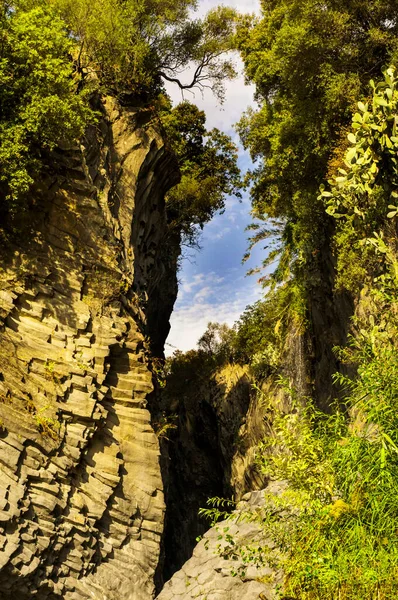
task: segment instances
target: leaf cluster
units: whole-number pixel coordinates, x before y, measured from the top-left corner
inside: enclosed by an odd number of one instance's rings
[[[184,102],[171,109],[170,107],[161,113],[161,121],[168,143],[178,158],[181,174],[181,182],[168,193],[166,200],[169,224],[172,229],[181,232],[184,243],[193,244],[196,240],[198,228],[202,229],[205,223],[211,220],[215,213],[224,211],[225,196],[234,194],[240,199],[242,184],[240,173],[237,163],[238,155],[237,148],[229,136],[215,128],[209,131],[205,127],[206,114],[190,102]]]
[[[58,144],[71,145],[83,133],[85,125],[94,118],[85,96],[77,93],[72,67],[69,57],[73,43],[65,34],[65,24],[49,7],[41,6],[29,10],[4,8],[0,17],[0,192],[4,199],[0,208],[3,213],[19,211],[22,207],[18,200],[27,195],[28,190],[42,168],[47,154]]]
[[[205,115],[190,103],[184,103],[174,109],[165,95],[160,94],[164,81],[175,81],[183,89],[211,87],[216,95],[222,99],[224,80],[234,76],[233,64],[225,54],[230,47],[236,16],[234,11],[226,8],[213,9],[203,20],[190,19],[189,9],[196,7],[194,0],[180,0],[174,3],[149,0],[17,0],[3,3],[4,9],[0,16],[0,193],[4,199],[0,208],[5,214],[18,214],[33,203],[28,191],[44,169],[54,166],[54,156],[50,157],[51,151],[57,146],[69,148],[81,137],[88,123],[96,119],[90,107],[90,96],[94,91],[116,95],[122,103],[134,99],[139,103],[151,101],[154,114],[161,107],[164,132],[178,158],[182,174],[181,183],[169,193],[168,211],[171,229],[180,231],[189,243],[195,243],[198,229],[218,211],[224,209],[224,195],[234,193],[240,195],[241,182],[237,161],[237,149],[229,137],[216,129],[208,132],[205,128]],[[179,77],[189,63],[196,66],[190,82],[182,83]]]
[[[67,24],[68,36],[74,43],[73,56],[77,70],[82,79],[98,85],[103,92],[115,95],[140,98],[147,102],[156,98],[163,87],[164,80],[176,83],[182,90],[187,89],[210,87],[219,98],[223,98],[225,79],[236,76],[232,61],[224,54],[231,49],[236,17],[234,10],[222,7],[211,10],[203,19],[192,19],[189,11],[196,8],[197,0],[180,0],[176,2],[155,0],[48,0],[15,0],[15,4],[26,7],[50,5]],[[193,74],[185,79],[181,77],[189,64],[193,65]]]
[[[236,360],[251,365],[253,373],[256,379],[261,379],[280,368],[287,333],[292,326],[300,327],[304,324],[306,311],[303,291],[297,286],[296,281],[292,280],[276,288],[268,293],[265,298],[247,307],[235,325],[236,335],[234,342]]]
[[[383,232],[388,229],[388,219],[393,219],[397,214],[398,210],[395,204],[398,197],[398,162],[397,158],[398,142],[397,128],[398,112],[398,94],[395,68],[391,67],[384,71],[384,79],[376,84],[372,81],[373,96],[371,101],[358,103],[359,112],[355,113],[352,119],[352,130],[348,135],[349,146],[344,157],[344,168],[339,168],[339,174],[329,181],[331,188],[327,191],[322,185],[320,198],[325,199],[327,205],[326,212],[338,220],[335,238],[337,257],[337,285],[352,290],[362,285],[367,275],[380,276],[384,262],[379,260],[375,249],[382,253],[388,252],[388,247],[383,240]],[[391,226],[390,235],[394,233]]]
[[[243,19],[235,40],[244,61],[247,80],[255,85],[258,109],[249,109],[239,122],[237,128],[245,147],[249,150],[256,165],[251,174],[253,217],[261,220],[278,219],[281,224],[279,231],[270,232],[281,240],[273,259],[279,256],[291,267],[280,271],[282,277],[298,276],[307,286],[312,284],[321,265],[322,249],[327,245],[333,226],[332,221],[324,213],[323,203],[318,196],[318,189],[330,168],[331,161],[338,164],[345,149],[345,142],[341,135],[347,128],[358,97],[365,95],[371,73],[378,72],[383,64],[394,61],[398,51],[397,2],[374,0],[367,2],[325,0],[263,0],[261,17],[257,19]],[[259,228],[252,240],[256,243],[270,237],[269,227]]]

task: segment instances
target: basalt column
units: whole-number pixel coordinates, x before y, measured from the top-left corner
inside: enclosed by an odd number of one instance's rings
[[[158,562],[165,507],[159,463],[159,444],[151,425],[150,402],[153,386],[149,348],[147,315],[159,302],[157,281],[165,277],[157,253],[167,237],[163,194],[178,181],[177,165],[151,122],[151,113],[143,109],[121,108],[110,98],[97,101],[101,117],[79,147],[59,150],[54,156],[56,174],[46,173],[39,188],[33,192],[38,197],[28,233],[2,251],[0,313],[0,598],[22,600],[56,598],[71,600],[149,600],[154,594],[153,578]]]

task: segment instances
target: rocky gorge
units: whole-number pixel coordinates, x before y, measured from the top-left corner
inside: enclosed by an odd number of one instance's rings
[[[88,129],[80,146],[59,148],[54,156],[57,172],[46,176],[34,191],[40,211],[26,230],[26,237],[9,247],[2,258],[0,384],[0,464],[1,474],[0,553],[0,598],[44,599],[150,600],[191,554],[197,536],[205,532],[207,524],[198,521],[197,510],[211,494],[235,493],[237,497],[264,483],[252,467],[253,449],[264,432],[261,413],[256,406],[247,369],[231,365],[196,391],[202,399],[198,408],[195,396],[180,397],[178,438],[171,444],[156,435],[157,419],[163,407],[154,365],[163,348],[177,291],[178,240],[168,233],[164,197],[168,189],[178,181],[179,173],[174,155],[167,149],[149,110],[118,104],[111,96],[96,100],[101,116],[99,124]]]
[[[2,0],[0,20],[0,600],[396,600],[398,593],[398,188],[398,8],[395,2],[253,0],[256,14],[240,13],[234,8],[186,0]],[[230,92],[229,114],[216,119],[206,99],[193,103],[185,95],[208,90],[221,104]],[[198,249],[202,229],[209,224],[202,267],[181,270],[185,253]],[[164,349],[179,288],[174,323],[178,323],[173,356],[165,358]],[[243,283],[247,264],[260,286]],[[241,226],[250,209],[248,241]],[[242,77],[234,63],[233,53],[242,60]]]

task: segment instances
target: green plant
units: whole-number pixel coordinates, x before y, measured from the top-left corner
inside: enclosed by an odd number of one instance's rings
[[[234,66],[227,53],[231,49],[237,16],[234,10],[226,7],[215,8],[201,19],[192,19],[188,11],[196,6],[195,0],[141,2],[136,0],[11,0],[4,3],[0,16],[0,196],[0,220],[7,225],[7,233],[18,230],[25,210],[34,209],[40,194],[28,194],[33,185],[41,181],[44,173],[56,171],[58,153],[53,152],[56,147],[69,148],[76,146],[89,124],[94,124],[99,116],[90,106],[103,94],[113,95],[124,104],[145,108],[150,124],[163,131],[179,160],[182,175],[180,184],[169,191],[167,200],[170,231],[194,243],[199,228],[224,206],[224,194],[239,193],[241,183],[237,160],[237,149],[229,137],[218,130],[206,131],[204,127],[205,114],[187,102],[173,109],[164,88],[164,81],[173,82],[182,89],[209,88],[222,102],[225,81],[235,76]],[[90,292],[84,298],[94,313],[102,309],[95,295]],[[195,65],[192,80],[184,80],[179,76],[188,64]],[[129,292],[130,286],[126,280],[121,288]],[[193,145],[190,127],[197,132]]]
[[[0,91],[0,192],[3,199],[0,210],[5,215],[23,211],[28,201],[27,192],[47,163],[48,153],[59,144],[71,145],[81,136],[87,123],[94,121],[94,114],[88,105],[87,95],[81,92],[77,93],[72,64],[69,57],[73,47],[73,40],[67,36],[65,23],[49,5],[42,2],[30,3],[4,3],[0,16],[0,80],[1,84]]]
[[[265,283],[286,281],[295,278],[308,290],[324,284],[324,262],[333,228],[333,220],[325,216],[322,200],[318,198],[318,186],[341,165],[347,144],[346,133],[357,99],[368,94],[369,74],[377,72],[383,64],[395,63],[398,55],[398,25],[396,19],[397,2],[373,0],[363,3],[352,0],[266,0],[261,3],[261,16],[255,19],[242,17],[236,41],[244,62],[246,78],[255,86],[257,106],[246,111],[237,126],[243,144],[250,152],[256,166],[250,174],[253,223],[251,245],[265,241],[271,253],[266,255],[263,265],[266,269]]]
[[[325,414],[318,409],[310,398],[299,398],[286,380],[279,378],[279,384],[290,398],[289,410],[283,410],[256,388],[273,433],[258,447],[258,463],[265,476],[286,481],[289,487],[278,497],[267,494],[264,508],[237,515],[223,509],[221,499],[213,499],[213,507],[201,510],[215,525],[220,519],[245,518],[256,522],[263,530],[263,539],[254,544],[238,545],[227,529],[220,531],[219,554],[238,561],[233,575],[243,577],[248,564],[283,569],[285,576],[284,593],[305,600],[364,600],[394,600],[398,591],[398,490],[398,355],[397,349],[398,325],[398,263],[393,243],[381,233],[363,237],[363,244],[370,245],[379,265],[378,274],[367,291],[368,299],[365,311],[356,317],[354,327],[357,334],[346,348],[336,349],[340,360],[356,367],[353,378],[337,373],[334,379],[346,396],[332,407],[332,414]],[[258,321],[250,314],[248,337]],[[395,217],[384,213],[385,221]]]
[[[371,101],[358,103],[359,112],[355,113],[352,120],[352,131],[347,135],[350,145],[345,154],[344,167],[339,169],[339,175],[330,181],[331,187],[329,192],[322,185],[320,197],[325,199],[328,213],[337,219],[337,230],[335,236],[335,242],[337,258],[337,287],[354,290],[364,283],[365,277],[381,275],[385,263],[379,259],[381,253],[391,252],[383,239],[385,230],[390,238],[394,231],[387,222],[397,216],[397,208],[392,204],[398,196],[398,134],[397,130],[398,96],[397,82],[394,66],[384,70],[384,80],[376,84],[372,80],[373,97]]]
[[[159,439],[163,438],[169,441],[168,435],[170,431],[176,430],[179,427],[176,423],[177,416],[173,415],[167,415],[163,413],[159,420],[153,424],[155,433]]]
[[[362,339],[347,351],[358,364],[358,379],[339,378],[351,392],[342,411],[336,406],[333,415],[325,415],[310,404],[295,406],[295,394],[291,389],[293,412],[284,412],[273,407],[273,434],[259,449],[259,462],[265,474],[286,481],[289,487],[278,497],[267,494],[264,508],[238,516],[257,522],[263,530],[263,541],[239,547],[223,534],[222,556],[231,557],[233,552],[244,567],[235,574],[242,576],[245,565],[265,565],[283,569],[285,574],[284,593],[305,600],[335,600],[392,599],[396,597],[397,588],[394,582],[398,572],[398,421],[398,355],[391,338],[384,335],[384,327],[375,323]],[[217,510],[206,513],[214,518],[219,516]],[[354,413],[362,418],[354,419]]]
[[[59,438],[60,422],[54,418],[48,416],[44,414],[50,407],[50,405],[47,405],[34,413],[34,420],[38,428],[42,435],[50,438],[56,440]]]
[[[233,9],[222,7],[214,8],[202,19],[190,19],[189,10],[196,7],[195,0],[180,0],[176,2],[157,0],[148,3],[140,0],[50,0],[51,7],[60,14],[67,24],[70,38],[74,40],[74,57],[77,71],[84,80],[98,85],[105,93],[140,96],[147,100],[154,100],[162,89],[164,81],[173,82],[182,89],[210,87],[222,99],[224,82],[236,73],[230,59],[225,54],[230,48],[236,15]],[[182,78],[181,73],[189,63],[195,64],[192,77]],[[20,0],[16,3],[41,5],[43,0]]]
[[[56,369],[56,362],[47,360],[44,366],[46,380],[47,378],[49,381],[53,381],[56,385],[60,384],[60,383],[62,376]]]
[[[305,329],[307,321],[306,315],[307,311],[305,301],[306,296],[304,290],[294,279],[271,290],[266,294],[265,298],[246,308],[235,326],[235,336],[233,340],[234,358],[239,362],[246,362],[250,364],[254,376],[258,380],[277,370],[280,365],[288,331],[301,331]]]
[[[217,522],[230,516],[232,509],[236,506],[236,502],[232,500],[218,497],[212,497],[207,500],[208,508],[203,508],[199,509],[199,515],[211,520],[212,525],[215,525]]]
[[[152,371],[157,383],[161,389],[166,387],[166,373],[165,360],[156,357],[152,359]]]
[[[184,243],[194,245],[197,239],[198,232],[216,213],[224,210],[226,194],[241,198],[242,181],[237,163],[238,153],[237,148],[229,136],[215,128],[209,131],[205,127],[205,113],[189,102],[184,102],[173,108],[164,98],[162,110],[159,114],[163,131],[169,145],[178,158],[181,175],[181,182],[169,191],[166,197],[166,205],[170,229],[182,235]]]

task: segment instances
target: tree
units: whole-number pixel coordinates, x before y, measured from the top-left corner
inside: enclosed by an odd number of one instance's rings
[[[262,0],[262,18],[254,21],[243,18],[237,37],[237,45],[244,61],[247,80],[255,85],[259,110],[248,110],[237,126],[244,145],[258,163],[251,175],[253,216],[261,220],[276,219],[280,230],[255,224],[254,242],[275,234],[281,242],[275,252],[284,253],[284,267],[277,272],[277,279],[283,280],[300,271],[307,282],[314,273],[322,245],[328,242],[332,221],[325,215],[323,202],[317,198],[319,186],[342,162],[342,156],[347,145],[346,133],[357,98],[369,94],[368,81],[373,73],[378,74],[384,62],[398,59],[398,38],[397,1],[372,0],[366,3],[355,0]]]
[[[152,0],[11,0],[3,3],[0,37],[0,123],[1,195],[8,200],[2,203],[2,211],[21,211],[23,204],[18,202],[27,192],[45,165],[48,152],[61,142],[69,145],[77,140],[95,115],[89,106],[92,92],[109,93],[123,101],[133,98],[140,105],[159,106],[163,80],[175,81],[182,89],[210,86],[218,97],[222,99],[224,79],[234,75],[233,63],[224,54],[230,48],[236,12],[225,8],[214,9],[202,20],[189,20],[188,9],[195,6],[195,0],[162,1]],[[194,235],[195,225],[201,225],[223,206],[224,194],[236,191],[239,187],[239,171],[236,165],[236,149],[229,137],[216,130],[209,132],[204,128],[205,115],[195,108],[172,109],[167,98],[162,110],[164,114],[173,112],[174,130],[172,143],[181,146],[182,183],[170,195],[169,203],[170,217],[187,236]],[[176,120],[185,112],[186,126],[197,130],[196,155],[189,155],[188,148],[182,150],[183,141],[188,132],[177,134]],[[192,79],[185,83],[178,77],[189,62],[196,66]]]
[[[196,0],[48,0],[15,0],[15,4],[25,7],[49,4],[67,23],[69,35],[75,44],[74,57],[77,70],[85,80],[97,81],[106,93],[117,94],[134,94],[151,100],[163,89],[163,80],[174,82],[182,89],[210,87],[218,97],[222,99],[225,79],[236,76],[232,61],[224,55],[231,48],[236,15],[234,10],[222,7],[212,10],[202,19],[191,19],[188,10],[196,8]],[[191,80],[184,82],[180,76],[189,64],[195,66]]]
[[[220,363],[233,360],[235,351],[234,344],[236,333],[234,329],[229,327],[226,323],[209,322],[207,328],[198,341],[197,345],[199,350],[215,357]]]
[[[239,169],[237,165],[238,151],[230,137],[216,129],[207,132],[205,125],[205,113],[189,102],[183,102],[173,109],[167,104],[162,116],[162,122],[167,139],[178,158],[181,172],[181,182],[168,193],[166,199],[170,228],[182,233],[184,242],[191,244],[195,242],[198,230],[213,217],[216,212],[224,210],[224,200],[226,195],[234,194],[241,198],[240,190],[242,186]]]
[[[50,8],[43,5],[27,10],[19,8],[11,10],[6,3],[0,17],[0,193],[4,200],[0,207],[0,211],[21,211],[22,205],[17,202],[28,190],[42,167],[45,153],[59,143],[69,144],[83,133],[85,125],[94,117],[83,94],[76,94],[72,65],[69,58],[74,42],[65,36],[65,24]]]

